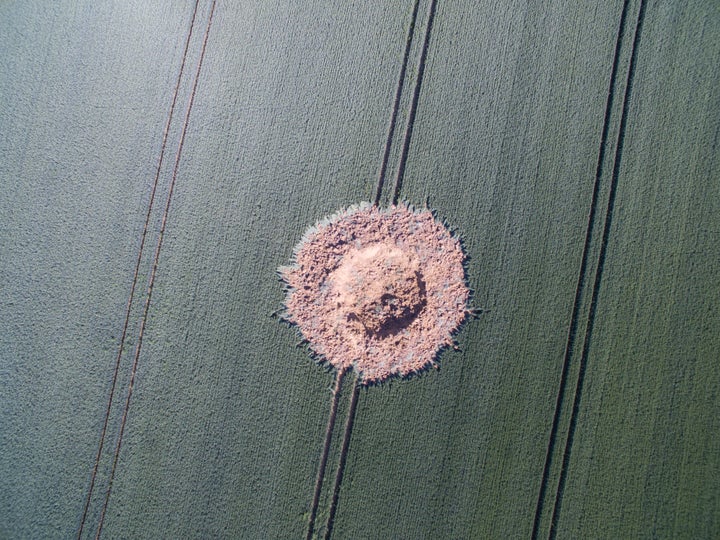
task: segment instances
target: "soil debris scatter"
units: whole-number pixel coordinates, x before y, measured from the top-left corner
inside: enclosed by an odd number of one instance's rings
[[[464,255],[459,240],[427,210],[416,211],[404,204],[382,209],[366,203],[341,212],[310,228],[295,249],[293,265],[280,268],[280,273],[287,286],[284,319],[297,326],[316,355],[340,371],[355,368],[363,385],[379,382],[393,376],[407,376],[431,366],[440,350],[454,344],[453,335],[471,312],[467,308],[470,292],[465,280]]]

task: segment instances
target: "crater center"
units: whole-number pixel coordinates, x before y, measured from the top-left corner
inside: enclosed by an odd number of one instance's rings
[[[426,295],[425,286],[417,257],[393,244],[385,243],[377,243],[361,249],[352,249],[345,256],[341,264],[329,277],[336,304],[349,325],[370,334],[379,335],[393,334],[408,326],[417,316],[426,304]]]

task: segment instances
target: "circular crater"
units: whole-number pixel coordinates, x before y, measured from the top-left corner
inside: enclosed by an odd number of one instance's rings
[[[454,334],[470,313],[467,307],[470,292],[465,280],[464,265],[465,257],[458,239],[427,210],[417,211],[405,205],[392,206],[386,210],[367,204],[338,213],[310,228],[296,247],[292,266],[279,268],[287,288],[285,320],[296,325],[318,360],[327,362],[339,370],[356,369],[364,385],[379,382],[393,376],[407,376],[432,366],[439,351],[454,344]]]

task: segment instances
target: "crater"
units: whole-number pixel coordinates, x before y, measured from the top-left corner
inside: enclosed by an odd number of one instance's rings
[[[297,326],[318,361],[326,362],[339,370],[355,369],[363,384],[371,384],[395,376],[405,377],[434,365],[439,351],[454,344],[454,335],[470,312],[467,307],[470,292],[465,279],[464,265],[465,257],[459,239],[428,210],[415,210],[403,204],[385,209],[367,203],[340,212],[310,227],[295,248],[292,266],[279,268],[287,288],[285,320]]]

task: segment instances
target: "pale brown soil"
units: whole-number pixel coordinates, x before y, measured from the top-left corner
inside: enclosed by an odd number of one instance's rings
[[[394,375],[405,376],[426,368],[433,363],[439,350],[453,344],[453,334],[468,315],[469,292],[464,275],[464,256],[459,241],[427,210],[415,211],[401,205],[384,210],[371,205],[348,210],[311,229],[296,248],[294,265],[279,270],[288,287],[286,319],[297,325],[315,353],[341,371],[354,366],[365,384],[380,381]]]

